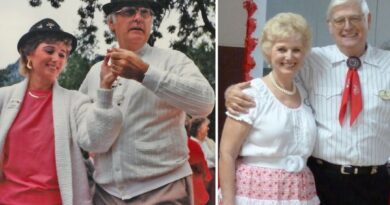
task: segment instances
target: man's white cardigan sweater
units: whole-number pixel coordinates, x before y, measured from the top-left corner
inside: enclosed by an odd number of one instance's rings
[[[98,97],[95,103],[91,103],[90,98],[76,91],[66,89],[59,86],[57,82],[53,85],[53,121],[55,141],[55,157],[58,180],[63,205],[88,205],[92,204],[86,171],[80,147],[85,146],[89,147],[98,144],[99,140],[107,137],[112,138],[119,133],[122,122],[122,115],[118,108],[112,106],[112,91],[104,90],[98,90]],[[27,87],[28,78],[20,83],[10,86],[0,88],[0,180],[2,177],[2,171],[3,149],[7,134],[21,107]]]

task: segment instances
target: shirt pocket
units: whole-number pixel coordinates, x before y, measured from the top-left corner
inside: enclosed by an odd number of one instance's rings
[[[343,89],[339,87],[331,87],[317,86],[319,87],[315,88],[310,96],[310,102],[317,120],[321,122],[321,121],[338,120],[340,105],[341,102]]]

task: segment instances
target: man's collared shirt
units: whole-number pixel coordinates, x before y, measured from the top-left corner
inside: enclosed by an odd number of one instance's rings
[[[350,127],[350,111],[348,106],[346,116],[341,126],[338,119],[343,90],[348,69],[346,64],[347,56],[340,52],[336,45],[326,46],[327,47],[314,48],[307,58],[305,64],[299,75],[305,86],[309,94],[309,100],[314,112],[316,121],[318,128],[318,135],[313,154],[314,157],[320,158],[335,164],[364,166],[385,164],[390,155],[390,102],[383,93],[390,93],[390,52],[368,46],[366,53],[360,57],[362,65],[358,70],[361,86],[363,101],[363,109],[355,122]]]

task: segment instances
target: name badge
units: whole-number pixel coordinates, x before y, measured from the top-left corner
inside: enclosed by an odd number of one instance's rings
[[[381,99],[386,101],[390,100],[390,90],[380,90],[378,93],[378,95]]]

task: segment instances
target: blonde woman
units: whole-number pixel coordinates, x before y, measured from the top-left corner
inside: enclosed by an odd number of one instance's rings
[[[243,113],[235,116],[228,112],[222,135],[220,150],[220,167],[221,203],[225,205],[237,205],[254,204],[258,205],[291,204],[299,204],[314,205],[319,203],[312,174],[306,166],[306,162],[312,151],[315,141],[316,127],[310,107],[304,103],[306,94],[301,84],[293,79],[302,66],[306,53],[310,50],[311,42],[310,30],[306,21],[302,16],[291,13],[280,13],[267,22],[261,37],[261,48],[266,59],[272,67],[272,72],[266,76],[252,80],[249,87],[243,91],[255,99],[256,107],[250,109],[248,113]]]

